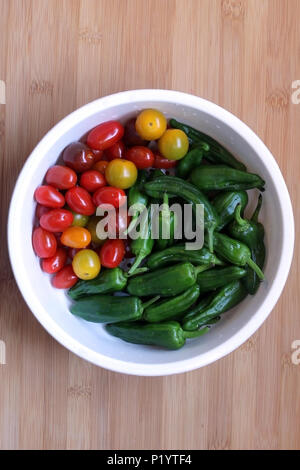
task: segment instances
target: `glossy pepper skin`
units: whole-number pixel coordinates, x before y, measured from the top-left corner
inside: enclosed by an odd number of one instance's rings
[[[223,286],[228,284],[233,281],[243,278],[247,275],[247,270],[241,267],[235,266],[228,266],[230,267],[218,268],[214,268],[198,274],[197,279],[197,284],[200,286],[201,294],[210,291],[217,289]]]
[[[166,191],[169,195],[178,196],[182,198],[192,205],[194,211],[196,210],[197,204],[202,204],[204,207],[204,224],[208,234],[209,240],[209,250],[213,252],[213,234],[215,229],[218,224],[218,216],[216,210],[210,203],[206,196],[194,186],[186,181],[185,181],[180,178],[170,176],[158,177],[154,181],[150,181],[145,184],[145,190],[148,195],[155,198],[162,198]]]
[[[179,314],[183,314],[195,303],[198,298],[200,293],[200,289],[198,285],[194,285],[180,295],[160,301],[146,308],[143,315],[143,319],[148,322],[154,323],[168,320],[176,318]]]
[[[173,296],[180,294],[196,283],[196,278],[198,273],[202,268],[202,266],[196,268],[190,263],[180,263],[175,265],[137,276],[129,279],[127,287],[128,291],[131,295],[141,296],[159,295],[164,297]]]
[[[104,295],[98,294],[100,295],[92,295],[81,298],[74,303],[70,308],[71,313],[89,322],[100,323],[126,321],[134,321],[139,320],[142,316],[144,309],[159,298],[157,297],[144,304],[142,302],[137,296],[120,296]]]
[[[99,275],[95,278],[87,281],[83,280],[79,280],[75,286],[68,290],[68,295],[74,300],[76,300],[83,296],[95,294],[106,294],[115,292],[123,290],[126,286],[127,282],[127,276],[120,267],[115,267],[117,268],[108,269],[104,271],[101,271]]]
[[[218,233],[214,233],[214,246],[216,253],[230,263],[236,265],[240,266],[244,266],[248,265],[250,268],[254,270],[260,279],[264,280],[264,275],[260,268],[256,264],[251,258],[251,252],[247,245],[224,234]]]
[[[196,330],[200,327],[207,324],[216,317],[232,308],[243,300],[246,296],[247,292],[241,281],[234,281],[220,289],[212,299],[207,307],[200,309],[197,305],[189,312],[188,316],[184,317],[182,323],[184,331],[185,330],[191,331]]]
[[[219,221],[218,225],[216,229],[218,231],[222,230],[224,227],[234,219],[234,213],[236,208],[240,203],[242,214],[248,203],[248,196],[246,191],[226,191],[222,192],[215,197],[212,203],[217,211],[219,217]]]
[[[147,212],[144,217],[140,224],[139,237],[131,242],[131,251],[136,257],[134,262],[132,266],[129,271],[129,274],[134,274],[140,265],[144,258],[145,258],[150,254],[152,250],[154,245],[154,241],[151,237],[151,205],[147,210]]]
[[[204,150],[209,150],[209,146],[205,144],[199,144],[199,146],[194,148],[187,153],[184,158],[180,160],[177,166],[176,171],[176,175],[181,178],[187,178],[193,168],[197,167],[202,161],[204,154]]]
[[[181,123],[174,119],[170,119],[170,124],[173,128],[177,128],[184,131],[188,137],[191,145],[196,145],[200,143],[204,144],[205,143],[209,145],[209,151],[205,154],[205,158],[213,163],[217,164],[222,163],[230,166],[237,169],[242,170],[246,170],[245,165],[239,161],[226,149],[219,143],[214,139],[206,134],[191,127],[185,124]]]
[[[259,188],[260,190],[264,190],[264,180],[258,175],[235,169],[222,165],[204,165],[196,168],[191,175],[191,181],[198,189],[203,191],[218,190],[245,190],[253,188]]]
[[[147,261],[147,265],[151,270],[155,269],[175,263],[182,262],[190,262],[195,265],[222,265],[223,263],[212,253],[204,247],[199,250],[186,250],[184,245],[176,245],[159,252],[154,253],[150,255]]]
[[[175,321],[170,321],[168,322],[148,324],[124,322],[120,323],[106,325],[106,329],[108,333],[125,341],[131,343],[136,344],[153,345],[162,347],[171,350],[176,350],[184,346],[186,338],[192,338],[201,336],[207,332],[210,328],[204,328],[196,332],[184,332],[179,323]]]
[[[235,219],[228,227],[228,233],[234,238],[246,244],[250,250],[252,260],[262,269],[264,265],[265,257],[264,232],[264,228],[262,224],[258,222],[258,217],[262,202],[262,197],[260,194],[257,206],[250,220],[244,219],[241,216],[241,206],[237,206],[235,213]],[[247,275],[243,281],[246,288],[249,294],[254,295],[258,289],[260,284],[260,280],[256,273],[251,269],[247,268]]]
[[[162,211],[159,212],[158,222],[159,224],[159,237],[156,241],[155,245],[157,250],[163,250],[169,246],[173,245],[177,219],[176,212],[170,211],[169,200],[167,193],[165,193],[163,197],[163,204]],[[169,238],[163,238],[163,234],[170,234]]]
[[[148,197],[143,191],[144,184],[147,180],[147,173],[143,170],[139,170],[137,180],[135,184],[129,189],[128,194],[128,208],[134,205],[140,205],[140,211],[137,206],[136,213],[132,214],[132,218],[130,223],[125,233],[129,233],[136,224],[138,218],[141,212],[145,206],[147,206],[148,201]]]

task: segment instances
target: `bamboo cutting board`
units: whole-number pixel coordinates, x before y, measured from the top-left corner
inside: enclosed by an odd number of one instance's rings
[[[8,206],[15,180],[29,153],[45,133],[59,120],[78,107],[101,96],[122,90],[138,88],[168,88],[192,93],[216,102],[241,118],[260,136],[275,156],[285,178],[293,200],[297,234],[300,228],[300,106],[292,103],[292,82],[300,79],[300,0],[48,0],[0,0],[0,79],[6,83],[6,105],[0,104],[1,224],[0,340],[6,343],[6,365],[0,365],[0,448],[5,449],[232,449],[300,449],[300,365],[294,365],[291,359],[293,340],[300,340],[299,241],[297,237],[293,266],[283,295],[267,321],[249,341],[232,354],[214,364],[194,372],[163,378],[143,378],[121,375],[98,368],[71,354],[48,335],[29,311],[17,289],[9,265],[5,238]]]

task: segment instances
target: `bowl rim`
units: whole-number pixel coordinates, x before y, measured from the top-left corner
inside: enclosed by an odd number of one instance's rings
[[[289,272],[293,255],[294,243],[294,220],[292,206],[288,190],[278,165],[270,151],[256,134],[243,122],[237,117],[217,104],[194,95],[173,90],[155,89],[137,89],[112,94],[95,100],[79,108],[68,115],[51,128],[33,150],[27,159],[17,179],[11,200],[8,218],[8,244],[9,256],[13,272],[20,291],[29,308],[48,333],[71,352],[96,365],[115,372],[141,376],[161,376],[187,372],[207,365],[227,355],[240,346],[255,333],[269,315],[277,302],[285,285]],[[22,185],[26,178],[28,168],[35,162],[39,160],[53,140],[57,140],[77,123],[98,111],[102,109],[122,104],[140,102],[152,101],[171,102],[196,108],[226,123],[232,130],[243,138],[256,153],[263,156],[273,179],[276,179],[276,185],[279,195],[280,209],[283,221],[283,236],[282,249],[279,266],[275,277],[265,299],[255,313],[241,329],[223,343],[207,352],[191,358],[173,362],[159,363],[149,363],[129,362],[118,359],[114,359],[92,350],[75,339],[55,322],[44,307],[35,296],[24,272],[18,264],[18,252],[15,248],[15,234],[13,228],[13,221],[16,216],[19,200],[22,194]]]

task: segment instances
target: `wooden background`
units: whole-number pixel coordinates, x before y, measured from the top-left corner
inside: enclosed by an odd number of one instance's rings
[[[104,95],[122,90],[138,88],[167,88],[193,93],[218,103],[244,120],[264,141],[278,161],[292,196],[298,233],[300,218],[300,107],[291,102],[292,82],[300,78],[300,0],[4,0],[0,0],[0,78],[6,82],[7,105],[0,105],[1,226],[0,338],[6,342],[8,364],[0,366],[0,448],[35,449],[254,449],[300,449],[300,367],[291,362],[291,342],[300,338],[299,247],[297,238],[293,267],[284,292],[270,317],[255,335],[234,353],[212,365],[190,373],[164,378],[139,378],[112,373],[89,364],[68,352],[46,333],[25,305],[13,279],[7,255],[6,240],[7,209],[16,177],[28,155],[41,138],[56,122],[81,105]]]

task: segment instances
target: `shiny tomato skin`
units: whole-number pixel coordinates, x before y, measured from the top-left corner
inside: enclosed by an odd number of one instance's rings
[[[91,236],[90,232],[86,229],[82,227],[76,226],[71,226],[64,231],[61,236],[61,243],[65,246],[72,248],[85,248],[90,244],[91,240]]]
[[[70,211],[63,209],[54,209],[41,216],[40,223],[41,227],[51,232],[61,232],[65,230],[72,224],[73,220],[73,215]]]
[[[162,169],[166,169],[175,168],[177,164],[177,160],[168,160],[168,159],[163,157],[159,154],[155,154],[154,167],[155,168]]]
[[[105,171],[108,164],[108,161],[104,160],[100,160],[93,165],[92,169],[97,171],[104,175],[105,175]]]
[[[43,259],[42,262],[42,270],[50,274],[53,274],[61,270],[64,266],[66,262],[67,258],[67,253],[65,249],[63,248],[58,248],[56,252],[53,257]]]
[[[51,208],[38,204],[37,205],[36,209],[35,214],[38,220],[39,219],[42,217],[42,216],[52,210],[51,209]]]
[[[49,185],[43,185],[38,187],[35,191],[34,196],[37,202],[42,205],[51,208],[61,208],[63,207],[65,203],[65,199],[63,195],[55,188]]]
[[[179,160],[185,156],[188,151],[189,147],[189,141],[187,136],[182,130],[178,129],[167,129],[165,133],[161,137],[158,142],[158,146],[160,154],[164,157],[170,160]]]
[[[114,144],[106,150],[105,151],[105,156],[106,156],[108,161],[110,161],[119,158],[124,158],[125,154],[125,146],[123,142],[121,141],[119,141]]]
[[[148,142],[140,137],[136,130],[135,124],[136,122],[136,118],[131,118],[125,125],[124,139],[123,139],[126,146],[130,147],[131,146],[143,146],[147,145]]]
[[[110,161],[106,169],[105,173],[105,177],[109,185],[122,189],[127,189],[134,185],[136,181],[138,173],[137,168],[133,162],[128,160],[122,159],[116,159],[111,161]]]
[[[97,162],[102,160],[104,156],[104,152],[102,150],[98,150],[94,149],[93,151],[94,157],[94,165]]]
[[[103,123],[102,123],[91,130],[87,137],[87,144],[90,148],[98,150],[105,150],[112,146],[115,143],[122,139],[124,132],[124,128],[120,122],[116,121],[108,121]]]
[[[107,228],[108,238],[112,238],[117,237],[124,232],[127,228],[130,222],[131,218],[128,214],[128,212],[124,210],[121,207],[121,209],[114,212],[108,213],[108,221]]]
[[[69,189],[76,185],[77,181],[77,176],[74,170],[66,166],[59,165],[55,165],[47,171],[45,179],[48,184],[56,188],[56,189],[65,190]]]
[[[148,148],[144,146],[134,146],[127,150],[126,155],[126,159],[133,162],[138,169],[144,169],[153,167],[154,161],[154,155],[152,151]]]
[[[66,265],[68,266],[65,266],[59,271],[54,275],[51,282],[53,287],[61,289],[67,289],[72,287],[77,283],[78,279],[78,278],[74,272],[72,266],[70,265]]]
[[[77,173],[82,173],[82,172],[90,169],[93,165],[95,161],[95,156],[92,150],[85,145],[84,143],[80,142],[73,142],[66,147],[63,152],[62,157],[64,162],[66,166],[71,168]]]
[[[108,268],[114,268],[118,266],[124,258],[125,252],[125,246],[123,240],[116,239],[114,240],[107,240],[103,245],[100,250],[100,255],[101,265]]]
[[[74,257],[72,262],[72,266],[75,273],[80,279],[85,280],[90,280],[95,278],[99,274],[101,267],[100,259],[98,255],[94,250],[88,249],[83,249],[78,252]]]
[[[95,170],[89,170],[81,174],[80,181],[80,186],[84,188],[88,191],[90,192],[94,192],[98,189],[106,185],[106,181],[104,175],[101,173]]]
[[[50,232],[46,230],[41,227],[38,227],[34,229],[32,237],[32,242],[35,253],[41,258],[48,258],[54,256],[57,248],[57,242],[55,236]]]
[[[160,111],[153,109],[145,109],[138,115],[135,124],[136,129],[138,134],[144,139],[148,141],[160,139],[159,138],[163,135],[166,130],[167,126],[167,121],[164,115]]]
[[[122,189],[111,186],[106,186],[99,189],[94,193],[93,198],[93,202],[96,207],[100,206],[104,206],[108,204],[112,205],[113,207],[118,208],[123,205],[126,201],[126,194]]]
[[[91,216],[95,211],[95,207],[93,203],[92,198],[88,191],[80,186],[75,186],[77,187],[72,188],[66,192],[65,197],[67,203],[70,208],[75,212],[84,215]]]

